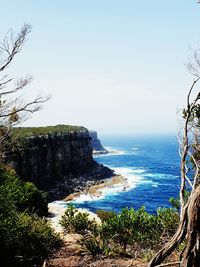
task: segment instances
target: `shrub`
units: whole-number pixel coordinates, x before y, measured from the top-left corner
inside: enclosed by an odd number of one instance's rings
[[[160,228],[160,232],[162,232],[162,235],[169,236],[173,235],[177,229],[177,228],[179,221],[179,215],[177,211],[172,208],[158,208],[157,213],[157,218],[158,224]]]
[[[54,233],[54,232],[45,218],[40,218],[37,216],[30,216],[26,214],[22,214],[21,219],[23,227],[22,232],[23,233],[22,238],[23,242],[21,242],[22,246],[20,247],[21,251],[22,254],[23,252],[24,263],[39,263],[54,249],[60,246],[61,245],[61,241],[58,234]]]
[[[84,247],[94,256],[101,254],[105,252],[101,243],[102,243],[101,240],[96,237],[97,236],[92,235],[90,236],[83,236],[80,242],[80,244]]]
[[[17,211],[13,201],[9,199],[7,195],[5,195],[5,191],[0,191],[0,232],[1,240],[0,245],[1,257],[1,261],[6,263],[6,266],[36,266],[42,262],[42,261],[52,249],[60,245],[60,240],[58,235],[54,233],[50,226],[45,219],[40,218],[35,215],[30,216],[27,212],[21,212]]]
[[[47,203],[47,194],[37,189],[35,185],[33,183],[29,182],[25,182],[19,179],[15,174],[12,169],[7,170],[4,166],[0,166],[0,189],[1,191],[5,191],[8,197],[8,198],[12,200],[19,211],[22,211],[27,210],[28,212],[33,214],[36,213],[40,216],[44,216],[47,215],[48,210]]]
[[[81,233],[85,231],[86,230],[90,230],[97,226],[96,225],[95,221],[90,221],[88,218],[89,214],[87,213],[80,213],[73,205],[69,205],[61,219],[60,224],[64,227],[67,232],[74,232]]]
[[[150,214],[146,211],[144,207],[137,210],[125,208],[118,214],[112,214],[111,218],[106,218],[103,222],[98,228],[98,234],[89,237],[89,240],[85,239],[83,243],[91,253],[100,253],[101,250],[105,254],[113,252],[125,253],[127,249],[127,246],[132,247],[140,248],[140,250],[145,247],[148,250],[150,250],[161,244],[162,238],[168,238],[173,235],[177,227],[179,219],[178,213],[173,209],[158,209],[157,213],[156,215]]]
[[[180,209],[180,199],[179,197],[175,198],[171,197],[169,200],[169,201],[173,208],[175,208],[178,212]],[[190,190],[189,192],[187,188],[184,192],[184,198],[185,204],[188,200],[191,192]]]
[[[123,209],[122,212],[109,219],[102,224],[101,229],[101,235],[104,240],[108,237],[116,242],[126,250],[127,244],[132,245],[136,243],[148,242],[149,244],[154,240],[158,238],[158,236],[155,230],[153,230],[157,228],[155,216],[150,214],[146,212],[144,207],[142,207],[138,210],[136,212],[133,208],[129,210],[128,208]]]
[[[94,224],[95,226],[83,236],[80,242],[80,244],[84,247],[94,256],[101,254],[108,255],[112,252],[112,249],[108,241],[103,239],[102,239],[100,235],[101,227],[96,227],[98,226]]]
[[[96,213],[102,218],[102,224],[97,226],[94,222],[89,222],[87,213],[79,213],[73,205],[69,205],[61,221],[62,224],[68,232],[86,233],[81,240],[81,244],[93,255],[103,254],[107,255],[123,253],[121,254],[127,253],[127,247],[139,249],[142,252],[144,247],[147,251],[151,251],[156,247],[161,245],[163,238],[170,238],[175,233],[179,220],[178,212],[174,208],[168,209],[160,208],[157,210],[157,214],[151,214],[146,211],[144,206],[137,210],[125,208],[119,213],[99,211]]]
[[[60,239],[58,235],[54,233],[50,226],[44,218],[43,219],[34,214],[35,210],[40,215],[44,214],[44,211],[47,209],[45,195],[36,188],[33,184],[20,181],[18,177],[16,177],[14,172],[8,171],[3,167],[0,167],[0,236],[1,240],[0,245],[1,257],[1,261],[6,263],[7,267],[16,266],[23,266],[25,267],[42,265],[41,263],[50,251],[60,245]]]

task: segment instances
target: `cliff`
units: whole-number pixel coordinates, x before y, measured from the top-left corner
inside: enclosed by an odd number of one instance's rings
[[[23,180],[27,180],[32,182],[41,189],[48,191],[53,198],[63,197],[72,192],[82,189],[82,187],[95,183],[96,181],[112,175],[112,171],[108,168],[99,164],[93,160],[92,153],[91,138],[86,128],[77,128],[73,131],[66,128],[68,126],[59,126],[55,127],[27,128],[19,128],[15,129],[12,139],[12,145],[5,156],[5,163],[11,163],[17,173]]]
[[[105,154],[109,152],[102,146],[102,145],[99,139],[98,140],[97,132],[95,131],[89,131],[89,134],[91,138],[91,143],[93,150],[93,154]]]

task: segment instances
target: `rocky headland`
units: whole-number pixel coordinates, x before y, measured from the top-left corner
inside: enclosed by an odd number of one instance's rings
[[[101,143],[102,142],[98,139],[97,132],[95,131],[91,131],[90,129],[89,134],[91,138],[91,143],[93,151],[93,154],[107,154],[108,152],[103,146]]]
[[[16,128],[9,143],[10,144],[5,155],[5,162],[11,164],[21,179],[32,182],[39,188],[48,192],[51,200],[57,199],[61,199],[70,193],[79,192],[86,187],[93,185],[104,179],[113,176],[113,171],[94,160],[92,154],[93,150],[91,142],[91,137],[87,129],[83,127],[79,127],[63,125],[57,125],[59,126],[28,128]]]

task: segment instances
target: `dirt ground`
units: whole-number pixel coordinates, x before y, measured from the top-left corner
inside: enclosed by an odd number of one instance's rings
[[[80,238],[80,235],[76,234],[69,234],[65,236],[64,244],[59,251],[56,252],[49,256],[49,258],[47,259],[45,267],[146,267],[147,263],[140,259],[134,259],[118,257],[114,258],[102,257],[94,257],[84,250],[77,242]]]

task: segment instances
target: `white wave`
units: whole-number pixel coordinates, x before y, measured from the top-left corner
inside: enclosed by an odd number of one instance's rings
[[[177,176],[175,176],[170,174],[156,173],[146,173],[145,175],[146,177],[150,177],[162,179],[169,178],[174,179],[179,177]]]
[[[136,185],[140,183],[144,178],[141,174],[142,173],[146,171],[144,170],[142,170],[125,167],[117,167],[113,168],[112,168],[115,172],[116,174],[121,175],[127,179],[127,186],[126,191],[131,189],[135,187],[136,187]],[[120,185],[115,185],[115,187],[106,189],[104,189],[104,192],[107,192],[112,194],[118,192],[124,191],[124,186]]]
[[[147,179],[143,179],[142,182],[144,184],[149,184],[153,187],[158,187],[159,186],[159,182],[156,182],[152,180]]]
[[[105,147],[105,148],[108,152],[108,154],[105,154],[110,156],[115,155],[123,155],[127,153],[127,151],[118,149],[117,148],[109,147]]]
[[[117,167],[107,166],[110,168],[113,170],[114,170],[115,174],[120,175],[121,175],[127,179],[128,188],[129,190],[135,187],[135,186],[143,181],[144,181],[145,178],[143,174],[144,172],[145,174],[145,170],[143,169],[137,169],[133,167]]]
[[[121,174],[121,175],[126,177],[130,175],[134,175],[138,173],[143,173],[146,171],[143,169],[137,169],[133,167],[111,167],[117,174]]]
[[[157,188],[158,186],[158,184],[152,184],[152,188],[153,187]]]
[[[66,202],[58,200],[54,201],[50,203],[52,206],[58,207],[62,207],[65,208],[66,206]]]
[[[124,186],[122,185],[114,185],[112,186],[111,186],[103,188],[100,189],[101,193],[101,195],[100,196],[96,196],[88,194],[82,194],[76,199],[72,201],[69,202],[71,203],[81,203],[91,201],[95,201],[106,198],[106,196],[113,195],[115,195],[122,191],[124,191]]]
[[[102,154],[94,155],[94,157],[105,157],[112,156],[127,155],[131,155],[138,154],[138,151],[136,150],[122,150],[112,147],[105,147],[105,149],[109,152],[106,154]]]
[[[143,169],[133,169],[134,173],[144,173],[146,171]]]
[[[106,198],[108,196],[117,194],[124,191],[127,191],[133,188],[144,179],[144,176],[141,174],[145,172],[145,170],[125,167],[117,167],[107,166],[110,168],[114,170],[115,174],[120,175],[121,175],[126,178],[126,186],[123,185],[125,184],[115,184],[111,186],[105,187],[100,189],[101,193],[99,196],[96,196],[88,194],[81,194],[79,197],[72,201],[67,202],[70,203],[81,203],[89,201],[95,201]]]
[[[78,203],[94,201],[105,198],[102,196],[104,195],[102,195],[98,197],[93,195],[87,194],[79,194],[81,195],[74,200],[67,202],[70,203]]]

